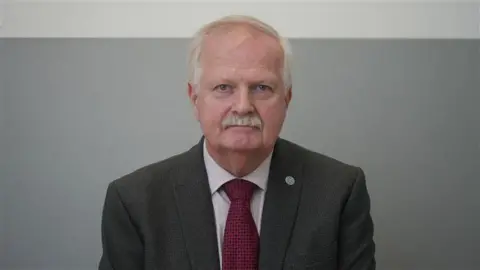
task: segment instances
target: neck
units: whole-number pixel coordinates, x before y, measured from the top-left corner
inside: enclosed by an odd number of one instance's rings
[[[208,152],[215,161],[223,168],[230,173],[236,177],[243,177],[254,171],[268,156],[273,149],[259,149],[248,151],[235,151],[228,149],[217,149],[213,147],[207,142],[206,147]]]

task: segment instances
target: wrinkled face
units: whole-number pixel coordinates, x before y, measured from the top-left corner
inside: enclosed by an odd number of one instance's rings
[[[290,89],[286,90],[282,79],[283,53],[281,46],[274,38],[256,30],[245,27],[238,27],[228,30],[220,29],[206,37],[203,44],[200,63],[201,71],[198,83],[196,87],[189,85],[189,95],[194,106],[196,119],[200,122],[201,128],[209,145],[217,149],[225,149],[233,151],[247,151],[263,149],[270,149],[274,144],[281,130],[286,114],[287,107],[291,97]]]

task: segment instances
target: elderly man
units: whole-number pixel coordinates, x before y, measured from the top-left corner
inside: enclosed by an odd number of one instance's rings
[[[363,171],[359,168],[306,149],[279,137],[292,95],[292,85],[290,71],[290,49],[287,40],[281,38],[273,28],[252,17],[240,16],[228,16],[204,26],[193,38],[190,55],[190,79],[188,85],[188,94],[204,135],[196,145],[180,154],[142,168],[110,183],[106,195],[102,219],[103,252],[99,265],[99,270],[166,270],[201,269],[246,270],[253,269],[278,270],[282,269],[367,270],[375,269],[375,245],[373,239],[373,223],[370,212],[370,202]]]

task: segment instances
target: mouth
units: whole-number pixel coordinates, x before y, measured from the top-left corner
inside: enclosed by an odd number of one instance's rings
[[[232,126],[227,126],[226,129],[232,129],[230,128],[238,129],[255,130],[260,130],[260,127],[256,126],[239,125],[230,125]]]

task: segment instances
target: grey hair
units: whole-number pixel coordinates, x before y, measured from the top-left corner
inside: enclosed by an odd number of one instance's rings
[[[284,84],[285,89],[289,89],[292,85],[291,65],[292,59],[292,53],[291,46],[287,38],[282,37],[273,27],[252,16],[240,15],[228,15],[205,25],[196,32],[193,37],[189,47],[188,58],[188,81],[195,87],[198,83],[201,72],[200,61],[203,39],[210,31],[220,26],[231,24],[246,24],[275,38],[279,43],[283,51],[284,55],[282,79]]]

